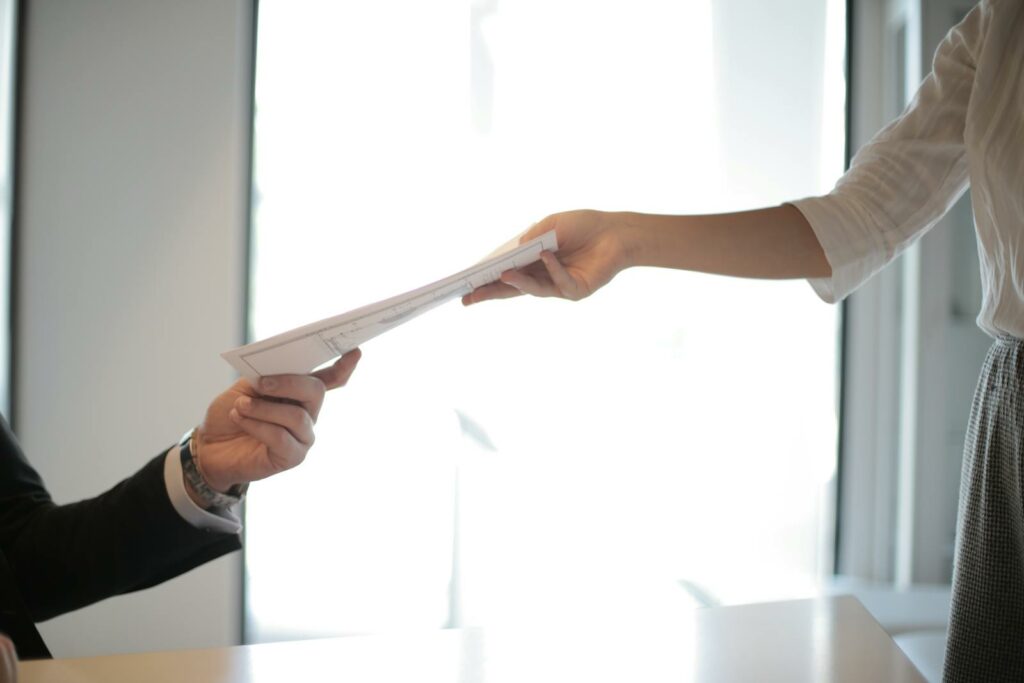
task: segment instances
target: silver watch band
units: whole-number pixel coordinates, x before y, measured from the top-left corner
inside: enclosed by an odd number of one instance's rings
[[[247,489],[247,485],[234,485],[225,493],[218,492],[208,484],[201,474],[193,444],[193,436],[195,429],[193,428],[186,432],[178,443],[182,472],[187,482],[200,498],[208,505],[213,508],[228,508],[241,501]]]

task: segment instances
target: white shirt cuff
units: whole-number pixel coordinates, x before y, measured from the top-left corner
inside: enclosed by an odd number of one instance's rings
[[[165,457],[164,474],[166,488],[173,507],[183,519],[196,528],[224,533],[240,533],[242,529],[241,520],[229,509],[206,510],[197,505],[190,497],[185,487],[178,446],[174,446]]]

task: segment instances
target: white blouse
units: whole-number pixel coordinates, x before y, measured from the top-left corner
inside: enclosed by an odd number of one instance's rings
[[[883,129],[855,155],[851,167],[828,195],[793,202],[810,223],[832,267],[832,277],[809,281],[821,298],[831,303],[844,298],[935,224],[970,185],[980,255],[983,301],[977,324],[990,335],[1024,338],[1024,0],[984,0],[947,34],[934,56],[933,69],[904,113]]]

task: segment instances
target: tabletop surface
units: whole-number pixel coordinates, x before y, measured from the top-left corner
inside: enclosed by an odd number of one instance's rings
[[[23,683],[119,683],[128,681],[214,683],[246,683],[294,680],[396,683],[483,683],[558,681],[758,681],[919,682],[925,680],[880,626],[853,597],[836,597],[695,610],[674,628],[617,627],[546,625],[529,630],[467,629],[338,638],[207,649],[30,662],[21,663],[19,680]]]

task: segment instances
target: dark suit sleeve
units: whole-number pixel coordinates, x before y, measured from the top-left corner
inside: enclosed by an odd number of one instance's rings
[[[163,477],[164,454],[151,460],[141,470],[97,497],[61,506],[53,502],[38,473],[28,463],[5,421],[0,420],[0,545],[10,565],[31,616],[38,622],[111,596],[150,587],[240,547],[239,536],[197,529],[181,518],[170,503]]]

